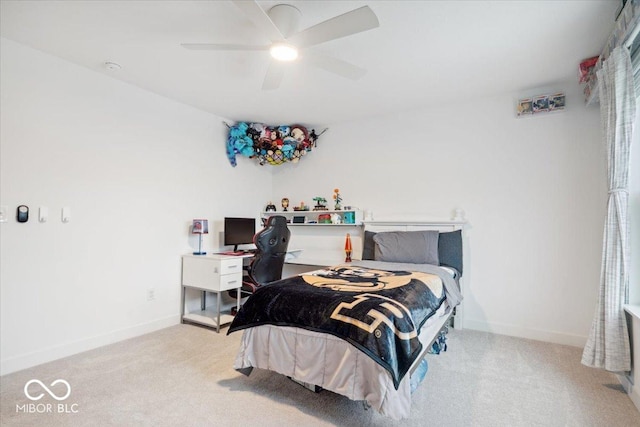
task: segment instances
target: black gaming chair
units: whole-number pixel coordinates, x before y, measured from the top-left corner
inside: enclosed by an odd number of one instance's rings
[[[286,254],[288,247],[290,235],[290,231],[287,226],[287,222],[285,216],[270,216],[267,221],[264,229],[255,234],[253,241],[257,248],[254,256],[248,268],[248,275],[243,278],[243,282],[241,290],[241,297],[245,297],[255,292],[259,287],[281,279]],[[236,297],[235,292],[230,292],[231,296]]]

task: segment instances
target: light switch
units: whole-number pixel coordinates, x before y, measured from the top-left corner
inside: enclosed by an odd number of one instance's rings
[[[48,217],[48,208],[46,207],[39,207],[39,218],[38,216],[39,222],[43,223],[47,221]]]
[[[70,207],[63,207],[62,210],[62,214],[61,219],[63,223],[68,223],[70,220]]]
[[[7,206],[0,206],[0,222],[7,222],[7,214],[8,210]]]

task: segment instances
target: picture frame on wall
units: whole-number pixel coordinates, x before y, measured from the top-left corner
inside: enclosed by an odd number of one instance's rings
[[[533,111],[534,115],[536,113],[545,112],[549,111],[549,96],[547,95],[541,95],[533,98]]]
[[[560,91],[550,94],[539,95],[520,99],[519,98],[516,109],[516,117],[538,115],[538,113],[549,112],[556,112],[564,110],[566,105],[566,99],[565,92]]]
[[[565,107],[566,100],[565,99],[565,93],[561,92],[549,96],[549,111],[554,111],[563,110]]]
[[[523,99],[518,100],[517,112],[518,117],[519,116],[531,114],[533,113],[533,109],[532,98],[527,98]]]

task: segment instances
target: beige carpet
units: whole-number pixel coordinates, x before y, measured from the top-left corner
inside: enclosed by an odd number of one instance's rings
[[[8,426],[396,426],[640,426],[640,414],[612,374],[585,367],[580,364],[581,350],[577,348],[514,338],[467,330],[450,332],[449,351],[438,356],[429,356],[429,370],[425,380],[414,394],[410,419],[396,422],[341,396],[325,391],[316,394],[277,374],[257,370],[248,378],[231,369],[241,333],[226,336],[197,326],[179,325],[167,329],[9,375],[1,378],[1,426]],[[38,383],[28,387],[31,395],[46,394],[39,402],[42,413],[25,413],[25,405],[33,402],[25,397],[24,385],[34,378],[48,386],[57,379],[65,379],[71,386],[71,395],[62,402],[55,401]],[[59,384],[49,388],[59,396],[65,393],[66,386]]]

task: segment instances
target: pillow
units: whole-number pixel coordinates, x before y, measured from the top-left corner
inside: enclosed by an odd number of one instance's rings
[[[373,240],[373,236],[377,233],[369,231],[365,231],[364,236],[363,247],[362,260],[375,260],[375,243]]]
[[[438,240],[438,257],[440,265],[442,265],[454,268],[462,275],[463,271],[462,248],[462,230],[457,230],[450,232],[440,232]],[[375,260],[375,243],[373,238],[376,234],[375,232],[365,231],[363,246],[362,260]]]
[[[379,232],[372,237],[375,244],[374,259],[378,261],[411,263],[439,265],[438,249],[439,231],[399,231],[395,232]]]
[[[454,268],[462,275],[463,270],[462,249],[462,234],[461,230],[456,230],[456,231],[440,233],[438,243],[438,250],[440,265],[442,265]]]

